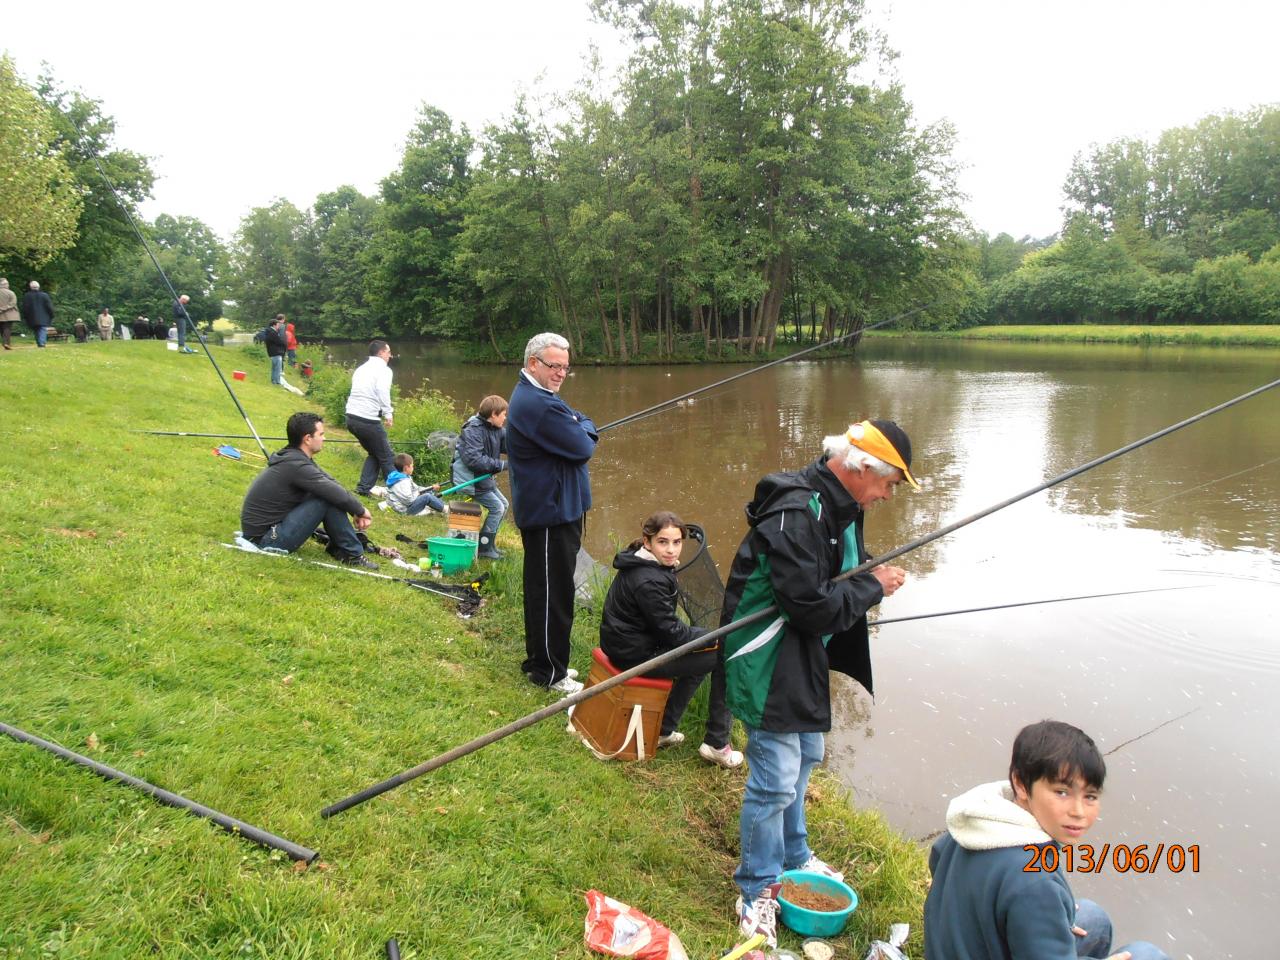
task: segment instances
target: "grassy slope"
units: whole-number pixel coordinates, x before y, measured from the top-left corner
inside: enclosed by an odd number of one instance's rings
[[[138,435],[147,429],[243,432],[243,423],[203,357],[180,357],[155,342],[23,347],[0,357],[0,401],[3,411],[0,638],[0,719],[321,852],[322,864],[300,871],[289,860],[33,748],[0,736],[0,957],[371,957],[394,935],[408,957],[583,957],[581,892],[593,886],[637,906],[676,929],[694,956],[714,956],[737,939],[729,918],[741,776],[702,765],[688,744],[645,765],[597,763],[552,720],[325,822],[320,807],[549,702],[520,676],[518,557],[497,563],[488,607],[466,624],[438,601],[399,584],[226,549],[252,469],[210,455],[211,441]],[[810,815],[818,849],[848,868],[863,901],[840,953],[858,955],[895,920],[918,922],[925,875],[922,857],[871,813],[852,811],[829,780],[814,788],[831,796]],[[301,405],[234,350],[216,350],[224,369],[250,369],[237,391],[261,433],[280,434],[285,416]],[[392,518],[375,511],[374,541],[392,543],[394,531],[435,534],[441,519]],[[346,484],[358,473],[357,449],[330,445],[320,462]],[[597,623],[580,616],[573,661],[584,665]],[[696,745],[698,717],[683,725]],[[309,543],[303,557],[327,559]]]
[[[1070,324],[1066,325],[1028,325],[982,326],[950,331],[875,331],[867,336],[894,336],[963,339],[1012,340],[1060,342],[1104,342],[1138,344],[1176,344],[1218,346],[1247,346],[1280,347],[1280,326],[1259,324],[1247,325],[1137,325]]]

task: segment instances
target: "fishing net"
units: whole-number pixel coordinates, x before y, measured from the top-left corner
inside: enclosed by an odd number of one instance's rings
[[[611,577],[610,569],[596,561],[581,546],[577,555],[573,579],[577,604],[591,611],[602,605]]]
[[[722,609],[725,589],[716,565],[707,548],[705,532],[699,525],[686,524],[694,551],[676,570],[678,598],[691,624],[709,629],[718,628]],[[687,543],[686,552],[691,547]]]
[[[428,450],[436,452],[444,452],[452,458],[459,435],[448,431],[439,430],[430,432],[425,441]]]

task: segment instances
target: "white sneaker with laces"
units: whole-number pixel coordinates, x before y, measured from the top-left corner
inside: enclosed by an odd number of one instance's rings
[[[806,862],[796,869],[822,874],[835,880],[842,882],[844,881],[844,877],[843,873],[837,870],[822,860],[816,854],[812,854]]]
[[[739,920],[739,928],[741,936],[749,938],[761,933],[765,935],[765,945],[771,949],[777,948],[777,916],[778,906],[777,897],[778,883],[765,888],[757,898],[747,905],[741,896],[737,899],[736,908]]]
[[[583,684],[569,676],[566,676],[559,681],[550,685],[549,690],[567,695],[575,694],[583,689]]]
[[[744,758],[742,753],[732,749],[731,744],[721,748],[716,748],[704,742],[700,746],[698,752],[700,757],[710,763],[729,769],[737,768],[742,765]]]
[[[685,739],[685,735],[678,730],[666,735],[660,735],[656,743],[657,748],[661,748],[669,746],[675,746],[683,743]]]

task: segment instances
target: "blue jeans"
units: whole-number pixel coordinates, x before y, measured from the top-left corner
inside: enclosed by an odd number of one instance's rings
[[[257,545],[264,548],[277,548],[291,553],[297,550],[322,523],[329,537],[332,550],[346,557],[361,556],[364,550],[347,515],[342,509],[318,497],[309,497],[292,509],[284,518],[256,540]]]
[[[47,340],[47,336],[48,326],[41,325],[35,328],[35,335],[37,346],[42,348],[46,346]]]
[[[283,356],[269,356],[271,367],[271,383],[277,385],[281,384],[283,372]]]
[[[746,754],[749,769],[740,816],[741,863],[733,876],[746,902],[752,901],[784,871],[801,866],[813,855],[807,843],[804,797],[811,770],[824,756],[824,737],[822,733],[779,733],[747,727],[748,739]]]
[[[472,493],[473,500],[487,509],[487,515],[480,531],[481,545],[486,543],[491,548],[501,521],[507,511],[509,504],[504,495],[496,488],[482,493]]]
[[[1082,899],[1077,903],[1076,925],[1086,931],[1086,936],[1077,938],[1076,945],[1077,956],[1081,958],[1106,958],[1116,953],[1127,951],[1132,954],[1131,960],[1169,960],[1168,955],[1153,944],[1145,941],[1138,941],[1112,949],[1112,926],[1109,916],[1098,904],[1090,900]]]
[[[407,512],[410,515],[417,515],[424,507],[429,507],[437,512],[442,512],[444,507],[443,501],[433,493],[428,491],[420,495],[412,501]]]

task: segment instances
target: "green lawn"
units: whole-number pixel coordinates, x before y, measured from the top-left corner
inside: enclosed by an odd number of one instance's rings
[[[253,468],[211,456],[212,440],[143,436],[139,430],[246,431],[204,356],[178,356],[159,343],[113,341],[35,349],[27,342],[0,357],[2,407],[0,601],[0,719],[320,852],[310,869],[35,748],[0,735],[0,957],[370,958],[394,935],[406,958],[584,957],[582,892],[595,886],[675,928],[694,957],[714,957],[737,940],[730,916],[742,775],[709,767],[695,757],[699,716],[685,718],[690,742],[646,765],[598,763],[553,719],[329,820],[318,817],[324,806],[551,701],[522,679],[518,540],[508,527],[481,614],[464,623],[446,603],[397,583],[227,549]],[[922,854],[869,811],[854,811],[830,779],[818,778],[810,822],[818,850],[847,870],[863,901],[837,954],[858,956],[895,921],[912,922],[915,954],[926,874]],[[218,347],[222,367],[249,370],[236,388],[260,433],[278,435],[300,400],[268,384],[266,364]],[[441,518],[395,518],[375,510],[374,541],[391,544],[398,529],[419,536],[440,532]],[[344,483],[353,485],[361,458],[356,447],[328,446],[319,461]],[[574,640],[574,663],[584,668],[598,623],[582,615]],[[310,543],[300,556],[328,559]]]

